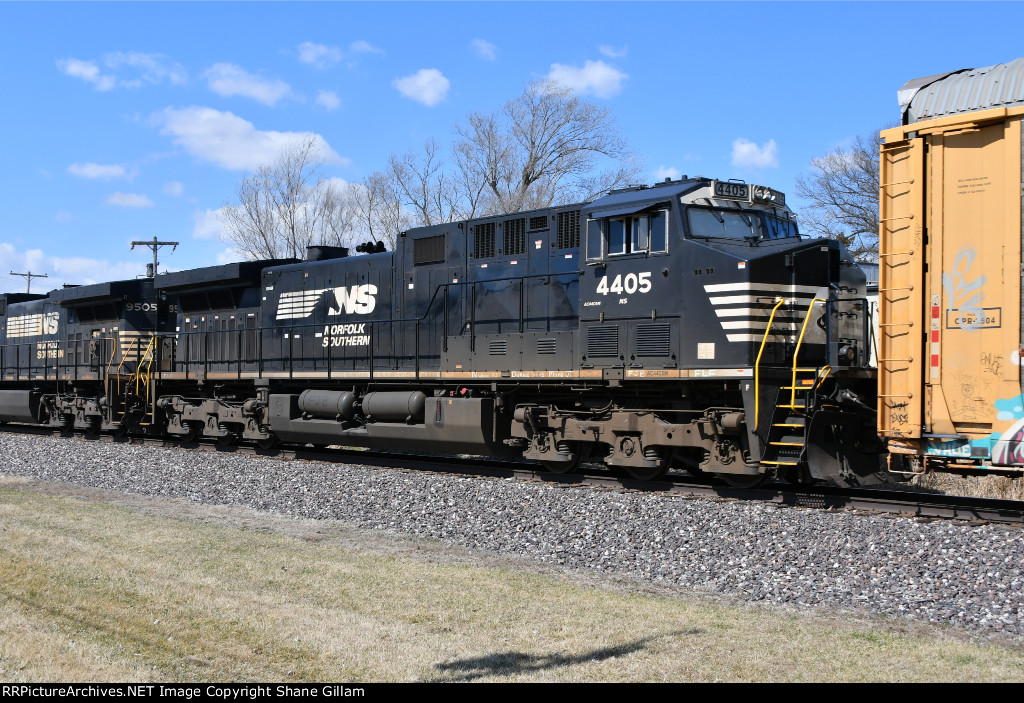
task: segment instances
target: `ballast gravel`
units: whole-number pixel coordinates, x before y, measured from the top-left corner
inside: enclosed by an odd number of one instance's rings
[[[84,441],[80,439],[4,434],[0,439],[0,473],[153,496],[172,496],[209,504],[233,504],[302,517],[333,520],[454,542],[468,547],[522,555],[571,568],[620,574],[691,590],[797,607],[816,606],[905,617],[966,628],[978,635],[1008,637],[1024,641],[1024,529],[783,507],[760,503],[732,502],[532,483],[504,479],[448,476],[376,468],[136,445]]]

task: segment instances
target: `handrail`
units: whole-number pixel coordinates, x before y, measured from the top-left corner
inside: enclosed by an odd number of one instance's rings
[[[791,402],[788,408],[795,411],[796,380],[799,354],[809,321],[816,303],[827,303],[827,299],[813,298],[809,305],[806,318],[802,327],[800,335],[793,353],[793,368],[791,388]]]
[[[521,290],[523,281],[534,278],[556,278],[572,276],[579,280],[580,271],[565,271],[477,280],[446,281],[437,285],[422,314],[416,317],[388,318],[366,321],[371,329],[371,337],[375,339],[374,329],[378,324],[412,323],[415,328],[415,342],[414,367],[418,376],[421,368],[419,347],[421,322],[425,322],[432,313],[443,289],[444,312],[447,313],[448,291],[449,287],[474,286],[481,284],[519,281]],[[229,334],[238,330],[197,330],[193,331],[180,330],[171,332],[154,332],[153,337],[177,339],[180,335],[186,338],[186,348],[191,347],[191,336],[203,335],[203,359],[194,361],[188,358],[182,361],[187,371],[189,364],[201,362],[208,373],[209,361],[209,352],[208,343],[211,335]],[[251,362],[259,364],[258,374],[262,377],[264,360],[262,351],[263,331],[277,329],[288,329],[290,347],[291,338],[296,330],[323,328],[323,321],[298,325],[281,326],[264,324],[258,327],[243,330],[257,333],[258,346],[257,358]],[[524,313],[522,296],[520,296],[519,325],[523,327]],[[446,323],[444,331],[444,345],[446,350],[448,331]],[[475,339],[475,324],[471,322],[470,332]],[[371,346],[367,353],[373,358],[372,341]],[[240,366],[244,361],[240,358],[236,362]],[[172,356],[172,367],[177,365]]]
[[[146,380],[145,384],[147,395],[150,385],[149,381],[151,368],[154,358],[154,353],[155,337],[151,337],[146,349],[143,353],[137,365],[136,374],[136,395],[139,395],[139,388],[142,375],[142,368],[145,363],[146,366]]]
[[[762,355],[771,331],[773,321],[776,313],[780,306],[785,302],[785,298],[777,297],[775,305],[771,313],[759,351],[756,358],[754,370],[755,374],[755,422],[754,429],[756,433],[759,426],[759,392],[760,388],[759,379],[759,367]]]

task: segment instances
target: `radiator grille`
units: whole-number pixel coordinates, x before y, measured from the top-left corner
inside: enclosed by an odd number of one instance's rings
[[[587,353],[588,357],[615,357],[619,355],[618,330],[617,326],[605,326],[601,327],[592,327],[588,329],[587,346]]]
[[[413,253],[414,265],[419,265],[444,262],[446,250],[445,243],[445,234],[435,236],[421,238],[413,240]]]
[[[542,355],[547,354],[556,354],[557,340],[554,338],[537,339],[537,353]]]
[[[509,220],[504,221],[504,253],[507,255],[520,255],[526,252],[525,218]]]
[[[491,340],[489,343],[489,355],[507,355],[507,340]]]
[[[548,216],[533,216],[529,218],[529,232],[543,231],[548,229]]]
[[[479,224],[474,226],[474,250],[476,258],[492,258],[495,254],[495,236],[496,228],[494,222]]]
[[[556,245],[557,249],[561,249],[578,248],[580,243],[580,211],[575,211],[557,213],[557,241]]]
[[[637,326],[636,352],[638,356],[668,356],[670,352],[670,324],[647,324]]]

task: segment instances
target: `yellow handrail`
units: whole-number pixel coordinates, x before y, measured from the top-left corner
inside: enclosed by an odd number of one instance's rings
[[[146,376],[145,385],[147,397],[150,385],[151,369],[155,356],[154,352],[156,336],[150,338],[149,343],[138,364],[136,374],[136,395],[140,395],[139,390],[140,383],[142,376],[142,368],[145,363],[146,368],[145,372]]]
[[[759,364],[771,330],[775,314],[781,305],[786,301],[780,297],[776,299],[776,303],[771,313],[765,332],[755,363],[755,425],[754,429],[756,433],[759,424]]]
[[[795,403],[796,381],[799,352],[805,335],[806,329],[814,309],[815,304],[828,302],[824,299],[815,298],[809,303],[808,312],[801,330],[801,333],[794,351],[793,360],[793,368],[791,388],[791,402],[788,408],[792,410],[796,409]]]

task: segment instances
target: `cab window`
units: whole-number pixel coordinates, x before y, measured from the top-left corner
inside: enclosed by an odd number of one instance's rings
[[[596,259],[633,254],[663,252],[667,251],[668,234],[668,210],[658,210],[649,212],[621,217],[613,217],[591,220],[588,225],[587,259]]]

